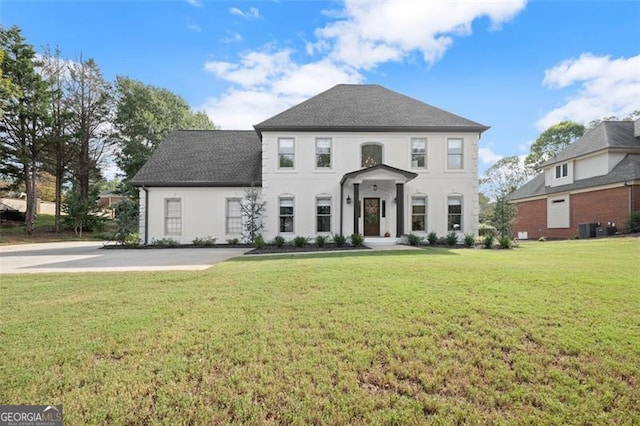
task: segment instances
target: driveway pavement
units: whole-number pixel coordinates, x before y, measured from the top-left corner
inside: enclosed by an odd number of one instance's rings
[[[217,248],[175,249],[117,250],[104,250],[102,242],[62,242],[58,243],[47,243],[5,246],[0,246],[0,274],[20,273],[67,272],[149,271],[176,270],[204,270],[217,263],[243,254],[247,249]]]

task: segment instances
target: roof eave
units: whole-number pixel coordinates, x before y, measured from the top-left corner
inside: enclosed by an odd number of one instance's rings
[[[233,188],[242,187],[247,187],[254,186],[261,187],[261,182],[167,182],[159,181],[139,182],[131,181],[130,183],[135,187],[235,187]]]
[[[336,131],[351,132],[465,132],[482,133],[490,128],[490,126],[475,125],[463,126],[323,126],[313,125],[309,126],[301,125],[289,126],[267,125],[268,126],[255,125],[254,128],[259,135],[266,131],[295,131],[318,132]]]

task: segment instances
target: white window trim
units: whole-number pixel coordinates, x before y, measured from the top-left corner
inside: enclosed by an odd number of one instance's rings
[[[428,217],[429,219],[428,210],[428,196],[419,194],[413,194],[410,199],[410,208],[411,206],[410,218],[411,232],[422,233],[427,233],[429,228]],[[421,231],[417,230],[413,230],[413,219],[414,215],[413,210],[413,199],[420,199],[424,200],[425,211],[423,217],[424,215],[424,230]]]
[[[182,208],[182,199],[178,197],[169,197],[164,199],[164,235],[171,236],[181,236],[183,231],[182,222],[183,215]],[[171,202],[179,202],[179,208],[180,213],[179,217],[168,217],[169,203]],[[169,232],[169,222],[168,224],[169,219],[179,219],[179,224],[180,232]]]
[[[277,140],[277,152],[276,159],[277,169],[280,171],[295,171],[297,162],[296,155],[296,141],[294,137],[279,137]],[[293,167],[284,167],[280,165],[280,154],[281,156],[280,147],[280,143],[284,140],[291,140],[293,144]]]
[[[561,163],[563,164],[556,165],[554,171],[554,178],[557,180],[566,179],[569,175],[569,167],[568,163]]]
[[[297,224],[296,215],[296,206],[295,197],[290,195],[283,195],[278,197],[278,224],[277,222],[278,235],[295,235],[296,231],[296,222]],[[293,221],[292,231],[280,231],[280,220],[282,216],[280,211],[281,205],[282,200],[291,200],[293,204],[293,212],[291,216]]]
[[[465,142],[464,138],[447,138],[445,150],[445,167],[446,171],[451,172],[465,172],[465,157],[464,153],[465,149]],[[449,154],[449,141],[457,140],[461,141],[461,154]],[[449,155],[460,155],[461,159],[461,168],[449,168]]]
[[[326,196],[320,195],[316,197],[315,208],[315,230],[317,234],[331,234],[333,227],[333,205],[331,196]],[[319,215],[318,213],[319,199],[328,200],[329,204],[330,211],[329,215]],[[325,217],[328,216],[329,218],[329,231],[318,231],[318,217],[321,216]],[[294,224],[295,226],[295,221]]]
[[[242,199],[238,197],[234,197],[225,199],[225,235],[238,235],[242,233],[242,210],[240,210],[240,217],[239,215],[240,223],[240,231],[236,232],[230,232],[229,219],[234,218],[232,219],[236,219],[239,217],[233,216],[234,217],[229,216],[229,206],[230,202],[236,201],[242,204]]]
[[[428,170],[428,142],[426,137],[416,137],[410,139],[410,161],[411,169],[415,169],[421,171]],[[424,166],[413,165],[413,145],[414,141],[424,141]]]
[[[332,138],[328,137],[318,137],[315,139],[314,154],[314,169],[317,171],[330,171],[333,169],[334,159],[333,146],[333,142]],[[325,140],[329,141],[329,167],[320,167],[317,165],[318,145],[318,141],[325,141]]]
[[[446,229],[448,233],[452,231],[461,233],[464,232],[465,225],[464,220],[464,197],[461,195],[448,195],[446,201],[447,210],[446,217]],[[460,229],[457,230],[453,229],[449,229],[449,217],[452,213],[449,213],[450,200],[453,199],[458,199],[460,202]]]

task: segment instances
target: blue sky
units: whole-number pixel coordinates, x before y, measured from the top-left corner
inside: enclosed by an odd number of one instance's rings
[[[338,83],[376,83],[492,127],[482,137],[480,147],[480,171],[501,156],[527,154],[529,145],[546,127],[565,119],[585,122],[610,115],[625,116],[640,108],[640,1],[494,1],[395,0],[387,1],[341,0],[337,1],[277,0],[224,2],[203,0],[145,1],[56,1],[0,0],[0,23],[4,26],[19,25],[28,41],[40,51],[43,45],[59,46],[66,59],[94,58],[109,80],[120,74],[167,89],[184,97],[194,109],[206,111],[214,122],[227,129],[244,129]]]

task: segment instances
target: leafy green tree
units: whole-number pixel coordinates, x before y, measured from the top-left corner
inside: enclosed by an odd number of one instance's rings
[[[24,183],[27,197],[26,222],[26,232],[30,235],[35,227],[37,187],[36,179],[43,160],[46,134],[50,120],[48,108],[51,95],[47,83],[36,70],[39,65],[33,47],[26,42],[19,28],[14,26],[8,29],[0,28],[0,45],[4,58],[1,66],[3,77],[11,81],[12,85],[17,88],[17,93],[4,100],[5,111],[0,120],[0,172]]]
[[[532,145],[530,149],[530,154],[526,157],[525,162],[526,167],[533,171],[538,171],[543,163],[547,161],[557,153],[568,146],[584,134],[586,127],[579,123],[568,121],[564,121],[550,127],[541,134]]]
[[[3,74],[3,69],[2,65],[4,61],[6,55],[4,49],[0,47],[0,118],[2,118],[3,113],[5,109],[10,98],[19,94],[18,88],[14,85],[10,78],[5,77]],[[4,31],[1,28],[0,31]]]
[[[602,122],[605,121],[634,121],[640,117],[640,110],[635,110],[627,116],[621,119],[614,115],[601,118],[601,119],[592,120],[586,127],[586,130],[590,130],[594,128]]]
[[[485,173],[481,181],[486,189],[488,194],[496,200],[491,217],[490,222],[498,231],[501,237],[506,237],[511,235],[511,227],[517,213],[516,207],[508,202],[508,196],[523,184],[531,178],[530,170],[526,168],[520,157],[516,156],[502,158],[490,167]]]
[[[194,113],[184,99],[168,90],[145,84],[127,77],[118,76],[116,80],[117,98],[116,114],[114,122],[115,132],[111,135],[119,149],[117,164],[124,173],[126,181],[130,180],[148,159],[155,149],[170,131],[182,129],[197,129],[204,130],[216,128],[205,113],[201,112]]]
[[[63,218],[64,223],[68,228],[73,229],[78,237],[82,237],[83,231],[100,231],[104,229],[105,219],[100,214],[100,207],[98,203],[98,195],[96,189],[92,188],[91,192],[87,200],[84,200],[79,190],[75,189],[68,192],[62,207],[63,211],[67,214]]]
[[[493,204],[488,196],[481,192],[479,194],[479,222],[481,223],[488,224],[491,220],[493,209]]]

